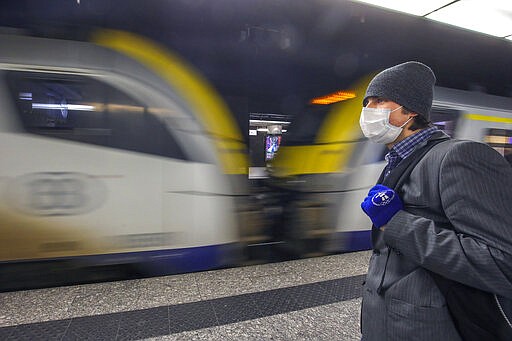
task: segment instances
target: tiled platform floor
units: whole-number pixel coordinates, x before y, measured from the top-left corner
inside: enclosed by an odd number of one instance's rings
[[[182,339],[223,340],[311,340],[356,340],[360,338],[359,327],[360,285],[366,272],[370,251],[331,256],[197,273],[127,281],[14,292],[0,294],[0,328],[0,339],[100,339],[111,340],[152,338],[166,340]]]

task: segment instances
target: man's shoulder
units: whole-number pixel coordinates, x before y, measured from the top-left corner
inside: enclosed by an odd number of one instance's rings
[[[451,138],[445,141],[445,146],[451,151],[455,152],[479,150],[488,152],[497,153],[493,148],[486,144],[482,142],[471,140],[459,139],[455,139]]]
[[[495,156],[494,154],[500,155],[494,149],[483,143],[471,140],[455,139],[450,137],[443,133],[443,135],[436,134],[427,142],[436,143],[428,152],[425,159],[434,164],[448,160],[470,158],[476,154],[482,155],[484,159]]]
[[[432,152],[442,156],[443,162],[451,162],[449,161],[462,162],[468,164],[478,164],[483,162],[486,163],[490,162],[497,167],[503,166],[504,167],[509,166],[504,158],[500,153],[490,146],[482,142],[472,140],[454,139],[449,139],[444,141],[433,148]]]
[[[440,131],[432,135],[428,142],[438,142],[436,148],[432,148],[438,152],[443,151],[471,150],[472,149],[485,149],[492,150],[494,149],[484,143],[478,141],[452,138],[447,135],[444,132]]]

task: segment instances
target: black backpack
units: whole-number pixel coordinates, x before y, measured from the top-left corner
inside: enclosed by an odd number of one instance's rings
[[[460,335],[465,340],[474,341],[489,340],[512,340],[512,299],[507,298],[462,284],[444,277],[431,271],[430,274],[443,294],[447,303],[447,306],[453,321]],[[416,150],[399,164],[383,181],[384,173],[377,183],[383,183],[398,192],[417,164],[434,146],[449,139],[447,136],[443,138],[430,140],[425,146]]]

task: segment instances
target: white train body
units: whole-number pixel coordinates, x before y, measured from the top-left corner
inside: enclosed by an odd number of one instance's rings
[[[239,178],[243,176],[243,162],[234,161],[240,167],[234,171],[218,147],[221,137],[212,133],[211,127],[205,125],[185,89],[177,87],[133,56],[128,56],[111,47],[93,43],[0,35],[0,160],[0,264],[22,263],[27,261],[76,260],[88,265],[134,263],[147,265],[148,274],[201,270],[230,264],[239,239],[238,202],[247,192]],[[186,67],[175,63],[177,76],[192,72]],[[241,149],[231,153],[239,158],[245,151]],[[201,87],[200,80],[195,80],[194,86]]]
[[[283,204],[290,225],[283,227],[288,233],[288,242],[296,254],[313,254],[321,250],[325,252],[342,252],[368,249],[372,247],[370,234],[371,222],[361,209],[360,204],[370,189],[376,182],[385,165],[384,156],[387,152],[387,147],[369,141],[363,137],[356,119],[342,118],[348,112],[333,108],[332,115],[341,117],[340,123],[352,133],[352,141],[331,142],[346,154],[336,166],[326,170],[329,159],[323,163],[318,161],[317,172],[301,172],[309,166],[304,166],[291,176],[276,177],[274,185],[290,193]],[[431,121],[455,138],[473,140],[489,144],[510,161],[512,157],[512,99],[471,92],[437,87],[435,91]],[[284,169],[292,174],[297,163],[293,163],[293,147],[288,150],[283,146],[282,155],[284,160],[292,160],[292,162],[277,162],[277,174]],[[322,160],[323,155],[329,152],[330,145],[321,143],[303,148],[318,148],[316,160]],[[347,106],[351,114],[356,115],[362,110],[360,100],[356,98],[352,104],[340,104],[339,107]],[[328,114],[324,122],[334,121]]]

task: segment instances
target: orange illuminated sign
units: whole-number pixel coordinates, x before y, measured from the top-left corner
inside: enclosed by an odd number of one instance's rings
[[[350,91],[338,91],[324,96],[313,98],[310,102],[310,104],[313,104],[326,105],[357,97],[355,93]]]

